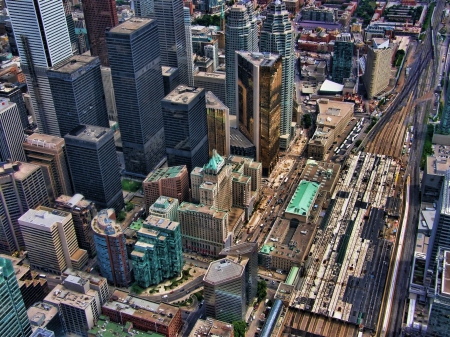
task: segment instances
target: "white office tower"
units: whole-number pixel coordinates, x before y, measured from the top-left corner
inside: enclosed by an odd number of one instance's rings
[[[183,7],[184,17],[184,21],[186,41],[187,68],[188,70],[188,83],[186,83],[190,86],[194,86],[194,81],[193,77],[194,73],[194,61],[193,52],[192,41],[191,22],[190,9],[186,7]]]
[[[160,51],[161,66],[165,66],[169,67],[178,68],[179,74],[179,83],[182,85],[189,85],[189,77],[186,42],[185,26],[183,6],[183,2],[179,0],[154,0],[154,13],[153,18],[157,19]]]
[[[16,104],[6,99],[0,99],[0,161],[6,162],[9,158],[13,161],[19,161],[26,162],[26,157],[22,145],[25,139],[25,135],[22,131],[22,125],[18,108]]]
[[[21,67],[25,74],[39,132],[56,136],[61,136],[48,80],[46,73],[47,69],[64,59],[72,55],[72,48],[62,1],[44,0],[6,0],[8,10],[21,60]]]
[[[135,16],[138,17],[151,17],[154,13],[154,0],[135,0],[133,1],[134,5]]]
[[[212,60],[213,60],[213,71],[215,71],[219,65],[218,56],[218,49],[216,45],[209,44],[204,46],[204,55]]]
[[[237,57],[235,53],[237,51],[258,51],[258,33],[256,23],[256,19],[253,7],[253,3],[249,1],[250,2],[240,2],[232,6],[229,12],[225,30],[225,50],[226,72],[226,104],[230,109],[230,115],[238,115],[238,111],[236,111],[236,103],[238,100],[237,84],[236,61]]]
[[[263,24],[261,31],[261,40],[260,48],[261,52],[267,52],[280,54],[282,58],[282,78],[281,101],[280,145],[280,148],[285,149],[288,147],[291,136],[290,134],[293,109],[294,71],[295,57],[293,45],[294,41],[294,34],[291,23],[289,20],[289,15],[284,2],[277,0],[268,4],[267,11],[267,17]]]

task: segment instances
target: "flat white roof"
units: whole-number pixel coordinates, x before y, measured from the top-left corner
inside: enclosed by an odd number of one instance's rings
[[[333,82],[329,80],[325,80],[320,88],[320,91],[335,92],[342,92],[344,87],[344,85],[334,82]]]

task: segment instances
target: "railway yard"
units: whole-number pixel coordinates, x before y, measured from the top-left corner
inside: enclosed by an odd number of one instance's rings
[[[317,330],[317,324],[313,319],[322,320],[326,317],[336,319],[332,321],[339,326],[346,322],[375,331],[384,290],[395,234],[400,204],[395,193],[401,167],[397,161],[386,156],[366,153],[359,153],[348,158],[344,166],[330,204],[318,230],[305,265],[305,275],[297,287],[290,304],[291,308],[310,313],[308,317],[308,326]],[[337,327],[321,324],[324,329],[337,329]],[[394,203],[396,210],[389,212]],[[344,325],[338,329],[346,329]]]

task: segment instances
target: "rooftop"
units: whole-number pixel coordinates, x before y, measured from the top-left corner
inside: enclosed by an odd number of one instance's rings
[[[450,296],[450,251],[444,251],[443,271],[442,274],[441,292],[443,295]]]
[[[162,218],[157,216],[151,215],[150,215],[145,219],[144,223],[144,227],[150,225],[154,227],[167,230],[172,231],[179,227],[179,223],[166,218]],[[140,232],[143,229],[141,228]]]
[[[256,66],[268,67],[273,66],[274,63],[280,58],[280,54],[265,53],[255,52],[241,51],[237,51],[236,53],[244,58],[251,63]]]
[[[326,92],[339,93],[343,91],[344,85],[326,79],[321,86],[319,90],[319,91],[324,92]]]
[[[184,165],[182,166],[177,166],[162,168],[160,168],[152,172],[145,178],[144,183],[147,182],[156,182],[162,179],[167,179],[174,178],[181,175],[183,172],[187,170],[186,166]]]
[[[57,284],[53,290],[48,294],[44,300],[44,302],[48,302],[58,306],[62,304],[85,310],[89,306],[91,302],[95,301],[98,295],[97,291],[91,290],[93,289],[88,289],[86,293],[79,293],[75,291],[66,289],[63,284]]]
[[[129,322],[125,325],[121,325],[117,323],[111,322],[107,316],[100,315],[99,319],[94,327],[88,331],[89,336],[93,335],[97,337],[131,337],[134,335],[127,332],[130,327],[131,327],[131,323]],[[150,331],[146,332],[138,331],[138,337],[162,337],[165,335],[158,334]]]
[[[194,79],[197,79],[202,80],[202,78],[209,79],[207,80],[213,79],[222,80],[220,81],[225,81],[226,76],[225,73],[221,72],[198,72],[198,73],[194,75]]]
[[[127,20],[117,26],[110,29],[109,31],[110,33],[119,34],[129,35],[133,33],[133,32],[154,21],[153,19],[145,18],[133,18],[128,20]]]
[[[53,149],[55,149],[58,147],[62,147],[64,144],[64,139],[60,137],[53,136],[44,134],[33,133],[26,138],[25,143],[25,144],[37,147]]]
[[[219,155],[215,149],[214,149],[211,157],[208,163],[203,166],[203,170],[206,171],[212,171],[216,174],[220,171],[225,164],[225,161],[223,157]]]
[[[95,62],[99,65],[100,64],[98,58],[96,57],[85,55],[74,55],[62,61],[56,64],[56,65],[49,69],[51,73],[52,72],[67,73],[69,74],[79,70],[91,63]]]
[[[204,89],[202,88],[198,88],[181,85],[179,85],[170,93],[165,97],[162,100],[162,102],[182,104],[188,104],[201,93]]]
[[[97,216],[95,216],[91,223],[92,224],[92,228],[95,233],[102,234],[110,236],[114,236],[118,235],[122,233],[122,229],[120,225],[115,222],[115,213],[114,209],[103,209],[98,212]]]
[[[71,131],[64,137],[69,137],[78,139],[79,140],[91,142],[96,142],[98,141],[107,134],[114,131],[110,130],[112,129],[97,126],[87,125],[79,125]]]
[[[244,271],[244,266],[229,259],[225,258],[223,259],[211,262],[207,271],[204,277],[204,281],[214,285],[219,285],[219,284],[228,282],[233,279],[240,278]]]
[[[427,156],[427,174],[439,175],[443,176],[450,167],[450,146],[436,144],[432,144],[434,154],[430,156]]]
[[[27,314],[32,327],[33,331],[39,327],[45,327],[59,312],[58,307],[52,304],[40,302],[37,302],[27,309]]]
[[[171,206],[179,204],[178,203],[178,199],[177,199],[170,197],[163,196],[159,196],[157,200],[150,206],[150,210],[153,210],[159,212],[163,212],[168,210]]]
[[[321,125],[330,127],[335,128],[338,123],[345,117],[349,114],[352,114],[354,110],[354,103],[350,103],[346,102],[336,101],[322,98],[322,99],[317,100],[317,104],[319,112],[317,119],[317,123]]]
[[[174,67],[162,66],[161,65],[162,71],[163,76],[169,76],[175,72],[178,71],[178,68]]]
[[[245,135],[238,130],[239,129],[234,128],[230,128],[230,145],[233,147],[245,148],[249,148],[254,147],[254,144],[244,136]]]
[[[206,108],[223,109],[228,111],[229,110],[227,106],[216,96],[210,91],[208,91],[205,93],[206,103]]]
[[[0,114],[2,113],[11,107],[11,106],[16,105],[15,103],[6,98],[1,98],[0,101]]]
[[[55,201],[57,204],[61,204],[67,206],[65,207],[71,208],[75,210],[80,210],[87,207],[92,204],[92,202],[85,199],[83,195],[77,193],[72,196],[62,195],[58,197]]]
[[[304,180],[301,180],[288,205],[285,212],[304,216],[308,216],[309,211],[314,201],[320,186],[318,183]]]
[[[307,159],[306,165],[301,174],[301,180],[313,181],[320,184],[319,190],[324,190],[331,193],[334,188],[337,179],[338,179],[341,167],[339,164],[334,163],[317,161],[311,159]]]
[[[197,336],[206,337],[215,337],[219,336],[224,337],[232,337],[234,329],[232,325],[228,323],[224,322],[208,317],[207,316],[206,320],[198,319],[191,332],[189,337],[199,337]]]
[[[20,223],[25,223],[29,226],[31,225],[38,226],[42,229],[51,230],[53,226],[59,223],[64,223],[70,217],[71,217],[70,213],[42,206],[40,206],[36,209],[30,209],[18,219]]]
[[[158,303],[131,296],[130,294],[119,290],[115,290],[110,301],[106,303],[103,307],[107,308],[114,311],[124,313],[135,317],[141,320],[160,325],[169,326],[172,320],[180,310],[180,309],[165,303]]]
[[[187,202],[184,202],[179,206],[178,211],[186,212],[196,212],[200,213],[207,214],[217,219],[223,219],[227,216],[227,212],[218,210],[210,206],[200,204],[200,205]]]

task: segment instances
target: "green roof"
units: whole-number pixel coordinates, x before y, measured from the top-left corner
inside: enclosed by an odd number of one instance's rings
[[[269,255],[271,251],[271,246],[267,245],[263,245],[260,251],[260,253],[266,254]]]
[[[208,163],[204,165],[203,169],[206,170],[212,170],[216,172],[221,169],[224,163],[224,158],[218,154],[216,150],[213,150],[213,153],[211,158]]]
[[[178,176],[184,167],[185,166],[175,166],[173,167],[161,168],[154,171],[144,180],[144,182],[159,181],[160,179],[173,178]]]
[[[302,180],[299,184],[293,196],[290,201],[288,206],[286,210],[287,213],[297,214],[298,215],[307,216],[309,212],[311,205],[312,204],[320,186],[319,183]]]
[[[285,282],[286,284],[291,285],[292,285],[298,273],[299,269],[299,268],[295,266],[293,267],[292,267],[288,276]]]
[[[97,336],[110,337],[130,337],[131,335],[124,330],[124,326],[110,321],[109,318],[103,315],[100,315],[97,325],[88,331],[89,334]],[[149,331],[150,332],[145,332],[139,331],[138,337],[163,337],[163,335]],[[130,326],[129,322],[125,323],[125,328],[129,328]]]
[[[137,221],[132,222],[130,226],[129,227],[130,229],[138,231],[139,230],[142,228],[144,221],[142,219],[138,219]]]

